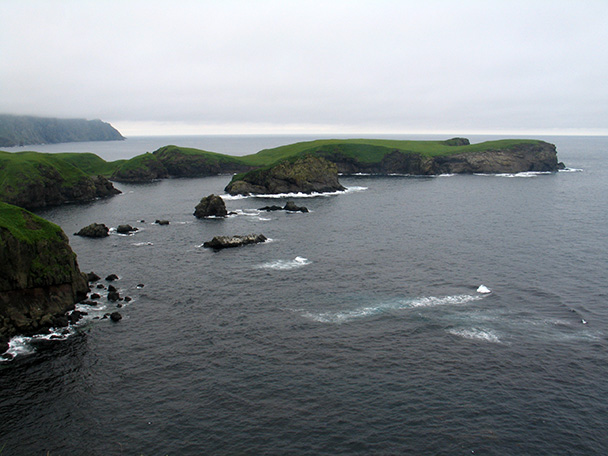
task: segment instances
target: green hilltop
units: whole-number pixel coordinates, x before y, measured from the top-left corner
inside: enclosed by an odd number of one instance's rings
[[[31,200],[37,192],[48,192],[51,185],[57,186],[53,191],[65,193],[70,187],[81,186],[80,192],[88,195],[82,200],[91,200],[90,183],[87,179],[97,179],[96,186],[107,186],[100,176],[121,182],[145,182],[170,177],[199,177],[222,174],[236,174],[235,179],[252,170],[271,167],[285,160],[292,161],[304,155],[314,155],[335,163],[340,173],[346,174],[360,172],[385,173],[433,174],[448,172],[511,172],[518,169],[547,171],[558,169],[554,146],[538,140],[509,139],[470,144],[465,138],[454,138],[442,141],[360,139],[325,139],[301,142],[262,150],[254,154],[242,156],[235,156],[173,145],[164,146],[153,152],[139,155],[130,159],[108,162],[93,153],[76,153],[0,152],[0,200],[30,208],[17,197],[25,192]],[[499,159],[491,166],[481,167],[476,164],[464,166],[446,165],[449,161],[456,161],[486,153],[509,154],[513,157],[524,152],[530,157],[543,155],[542,164],[537,157],[502,170]],[[62,199],[67,201],[74,196],[68,192]],[[62,204],[61,197],[47,204]]]

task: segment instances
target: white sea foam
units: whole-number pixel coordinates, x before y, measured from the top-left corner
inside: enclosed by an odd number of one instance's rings
[[[306,198],[325,197],[367,190],[367,187],[357,186],[346,187],[347,190],[330,192],[321,192],[305,193],[299,192],[275,194],[263,194],[241,195],[220,195],[225,200],[238,200],[246,198],[280,199],[283,198]]]
[[[489,288],[482,284],[482,285],[479,286],[476,291],[479,293],[484,294],[488,294],[492,292]]]
[[[558,172],[563,173],[583,172],[583,169],[573,168],[567,168],[559,170],[558,171]]]
[[[136,242],[138,243],[134,243],[131,245],[138,246],[151,246],[155,245],[151,242]]]
[[[322,312],[318,313],[306,312],[302,314],[304,317],[322,323],[342,323],[362,318],[376,315],[396,310],[427,308],[438,306],[444,306],[459,305],[483,299],[483,296],[467,295],[454,295],[450,296],[437,297],[433,296],[403,299],[381,302],[375,305],[362,306],[357,308],[333,312]]]
[[[512,178],[533,178],[542,175],[553,174],[549,171],[542,172],[544,171],[527,171],[529,172],[509,173],[474,173],[474,175],[479,176],[501,177]]]
[[[32,339],[31,337],[21,336],[16,336],[11,338],[9,342],[9,348],[6,353],[9,357],[5,358],[0,357],[0,362],[9,360],[15,357],[20,356],[31,354],[35,351],[30,343]]]
[[[262,269],[281,270],[290,270],[302,267],[311,263],[311,261],[303,257],[298,256],[292,260],[276,260],[264,263],[257,266],[257,267]]]
[[[461,337],[472,340],[479,340],[494,343],[501,343],[499,336],[492,330],[476,328],[472,328],[468,329],[449,329],[447,332],[453,335]]]

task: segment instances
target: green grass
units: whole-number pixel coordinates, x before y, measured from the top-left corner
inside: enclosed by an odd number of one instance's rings
[[[19,207],[0,202],[0,228],[5,228],[18,240],[32,244],[38,241],[55,237],[62,232],[60,227]]]
[[[92,153],[57,153],[53,155],[70,163],[87,174],[92,175],[102,175],[108,177],[123,163],[128,160],[119,160],[111,162],[107,162],[100,157]]]
[[[375,163],[381,161],[386,154],[395,151],[418,154],[429,157],[444,155],[450,155],[458,153],[475,152],[496,149],[507,149],[520,144],[527,144],[540,142],[535,140],[521,140],[515,139],[491,141],[475,144],[459,146],[450,146],[441,141],[388,140],[384,139],[330,139],[328,140],[317,140],[297,143],[263,150],[255,154],[242,157],[243,162],[257,166],[262,166],[274,163],[295,155],[317,152],[337,152],[365,163]]]

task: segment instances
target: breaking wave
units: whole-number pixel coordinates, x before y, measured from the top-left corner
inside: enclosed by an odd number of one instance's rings
[[[392,311],[398,310],[424,308],[443,306],[459,305],[483,299],[481,295],[470,295],[464,294],[439,297],[432,296],[402,299],[378,303],[373,305],[363,306],[352,309],[333,312],[322,312],[318,313],[308,312],[303,312],[302,315],[306,318],[323,323],[343,323],[362,318],[373,316]]]
[[[302,267],[311,263],[311,261],[303,257],[298,256],[291,260],[276,260],[260,264],[261,265],[256,266],[261,269],[280,270],[290,270]]]
[[[306,198],[325,197],[356,192],[367,190],[367,187],[359,186],[346,187],[346,190],[330,192],[322,192],[304,193],[300,192],[294,193],[268,194],[233,195],[224,194],[220,196],[225,200],[238,200],[248,198],[278,199],[283,198]]]

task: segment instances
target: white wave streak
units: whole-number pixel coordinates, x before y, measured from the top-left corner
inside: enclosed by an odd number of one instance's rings
[[[563,169],[557,171],[560,173],[574,173],[581,172],[585,171],[583,169],[575,168],[567,168]]]
[[[323,323],[342,323],[366,317],[377,315],[386,312],[394,310],[421,308],[450,305],[459,305],[478,300],[483,299],[482,296],[464,295],[452,295],[454,296],[433,297],[435,296],[423,297],[419,297],[411,299],[401,299],[387,302],[383,302],[376,305],[367,306],[363,306],[353,309],[334,312],[324,312],[318,313],[304,312],[303,316],[312,320]]]
[[[488,173],[475,173],[476,176],[505,177],[508,178],[533,178],[542,175],[553,174],[549,171],[527,171],[529,172],[509,173],[498,173],[494,174]]]
[[[446,332],[450,333],[450,334],[472,340],[479,340],[494,343],[501,343],[499,336],[494,332],[490,330],[477,328],[471,328],[469,329],[451,329]]]
[[[263,194],[241,195],[220,195],[225,200],[238,200],[246,198],[278,199],[285,198],[306,198],[325,197],[356,192],[367,190],[367,187],[357,186],[351,186],[342,191],[326,192],[320,192],[306,193],[298,192],[275,194]]]
[[[276,260],[264,263],[257,266],[257,267],[262,269],[281,270],[290,270],[302,267],[311,263],[311,261],[303,257],[298,256],[292,260]]]

